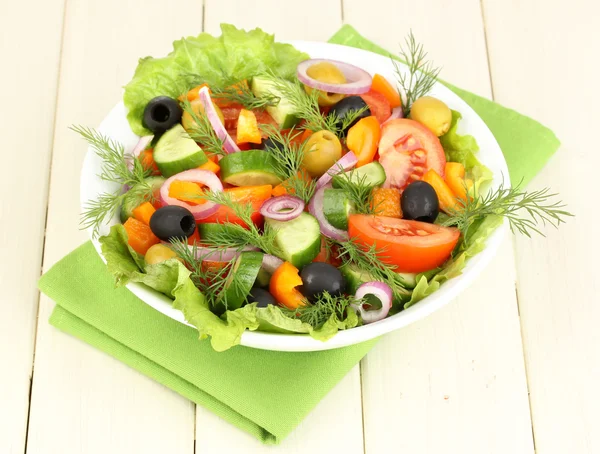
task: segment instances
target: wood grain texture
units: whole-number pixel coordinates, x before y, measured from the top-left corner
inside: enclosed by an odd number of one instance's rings
[[[3,315],[0,319],[0,358],[2,365],[0,392],[0,452],[8,454],[23,453],[25,448],[30,386],[35,340],[36,316],[39,296],[35,283],[40,276],[48,191],[49,167],[54,121],[63,19],[63,0],[50,0],[40,5],[35,16],[29,14],[31,4],[17,3],[4,7],[0,16],[0,53],[3,62],[0,74],[0,104],[0,121],[2,133],[2,161],[3,175],[0,180],[0,249],[2,256],[0,263],[0,305]],[[23,30],[34,30],[42,36],[44,40],[32,39],[28,31],[22,40]]]
[[[28,442],[28,452],[65,454],[94,453],[191,453],[193,448],[194,404],[89,346],[63,334],[47,323],[54,304],[44,296],[40,304],[38,334]],[[79,173],[86,148],[84,142],[66,128],[73,123],[96,126],[109,110],[121,97],[121,86],[129,80],[140,56],[165,54],[171,49],[171,41],[185,34],[196,34],[201,31],[202,5],[190,0],[179,5],[190,13],[182,16],[180,8],[165,8],[164,2],[118,1],[95,2],[80,0],[68,0],[53,156],[44,269],[48,268],[66,253],[87,239],[87,233],[78,230],[79,206]],[[152,24],[161,24],[158,34]]]
[[[451,452],[462,453],[533,453],[526,383],[515,291],[515,270],[511,239],[507,238],[498,255],[472,286],[448,306],[428,318],[387,336],[363,361],[362,368],[366,453],[398,452],[423,453]],[[368,12],[355,0],[344,0],[344,18],[361,32],[389,49],[394,49],[410,27],[424,45],[435,64],[443,67],[442,78],[485,96],[491,96],[480,2],[468,0],[453,2],[372,2]]]
[[[600,7],[597,2],[579,0],[567,3],[536,0],[514,1],[483,1],[496,100],[542,121],[555,131],[564,145],[530,186],[532,190],[550,186],[565,201],[576,216],[558,230],[545,228],[546,237],[516,238],[519,301],[536,447],[538,454],[556,454],[568,452],[587,454],[600,452],[600,435],[597,428],[600,417],[600,399],[597,389],[600,379],[599,332],[600,308],[600,285],[595,273],[600,244],[597,233],[598,217],[594,189],[600,159],[595,142],[595,132],[598,127],[600,96],[598,81],[600,38],[597,31],[597,19],[600,15]]]

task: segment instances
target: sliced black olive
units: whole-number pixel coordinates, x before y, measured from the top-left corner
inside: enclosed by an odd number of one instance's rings
[[[150,130],[156,135],[160,135],[174,126],[181,121],[182,115],[182,109],[177,101],[167,96],[158,96],[149,101],[144,110],[142,121],[144,127]]]
[[[428,183],[424,181],[414,181],[408,185],[402,194],[401,201],[401,207],[404,219],[432,223],[436,220],[439,212],[439,201],[436,193],[433,187]]]
[[[267,290],[256,287],[254,287],[250,290],[250,294],[248,295],[247,302],[248,304],[256,302],[257,303],[257,307],[262,308],[266,307],[269,305],[277,305],[277,302],[273,296]]]
[[[266,151],[269,151],[273,149],[279,150],[277,149],[282,149],[283,145],[279,142],[269,137],[262,142],[262,144],[261,148]]]
[[[187,208],[173,205],[160,207],[151,217],[149,225],[153,233],[160,239],[164,241],[169,241],[172,239],[180,239],[185,240],[193,234],[196,228],[196,223],[193,215]]]
[[[337,125],[340,129],[343,121],[350,112],[358,111],[366,107],[366,110],[355,119],[347,128],[342,131],[342,135],[346,135],[348,130],[359,120],[366,117],[371,116],[371,112],[366,103],[360,96],[349,96],[334,104],[327,115],[336,115],[338,119]]]
[[[326,291],[333,296],[338,296],[345,292],[347,283],[340,271],[335,267],[329,264],[321,262],[314,262],[303,267],[300,274],[303,284],[301,288],[302,293],[310,300],[313,300]]]

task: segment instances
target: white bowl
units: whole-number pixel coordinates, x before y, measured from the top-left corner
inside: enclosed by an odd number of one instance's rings
[[[462,275],[444,283],[438,291],[410,308],[379,322],[340,332],[327,342],[316,341],[307,335],[297,334],[278,334],[246,331],[241,338],[241,345],[262,349],[284,351],[311,351],[333,349],[366,341],[403,327],[430,314],[451,301],[474,281],[495,254],[507,230],[506,222],[488,240],[485,250],[469,260]],[[433,87],[431,94],[445,102],[450,108],[461,112],[463,118],[459,126],[459,133],[474,135],[480,147],[479,159],[492,170],[494,177],[492,188],[497,188],[508,176],[508,170],[501,149],[487,126],[465,102],[443,85],[438,83]],[[388,58],[366,51],[344,46],[317,42],[293,41],[292,44],[312,57],[333,59],[354,64],[373,74],[378,73],[395,82],[394,67]],[[94,200],[102,192],[118,190],[117,186],[102,180],[98,177],[101,161],[92,150],[88,150],[83,166],[81,178],[81,200],[82,206],[89,200]],[[126,110],[122,102],[115,106],[101,124],[99,130],[104,134],[124,144],[126,151],[131,151],[139,138],[130,130],[126,117]],[[171,318],[186,324],[181,312],[173,308],[169,298],[141,284],[133,283],[126,287],[146,303]],[[101,234],[106,234],[111,226],[119,222],[117,214],[113,219],[101,228]],[[93,243],[103,260],[99,242],[93,239]]]

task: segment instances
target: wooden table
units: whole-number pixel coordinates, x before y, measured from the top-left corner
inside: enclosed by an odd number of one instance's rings
[[[306,0],[286,3],[276,0],[179,0],[49,0],[23,3],[3,0],[0,18],[2,165],[0,219],[2,316],[0,320],[0,452],[4,454],[237,453],[357,453],[563,454],[600,453],[599,408],[600,281],[595,270],[599,245],[595,165],[600,165],[597,137],[600,100],[597,75],[600,40],[597,31],[598,3],[591,0],[369,0]],[[249,28],[258,25],[281,39],[326,40],[346,21],[383,46],[394,50],[410,27],[443,70],[443,78],[532,116],[554,129],[564,145],[530,187],[553,187],[577,216],[558,231],[545,229],[546,237],[507,239],[497,257],[476,283],[453,303],[428,318],[386,337],[319,405],[279,448],[266,447],[217,417],[99,351],[51,327],[47,321],[54,304],[36,291],[36,278],[69,251],[88,239],[78,228],[79,204],[78,183],[85,146],[67,127],[74,123],[96,126],[118,99],[140,56],[166,54],[175,38],[205,31],[217,34],[221,21]]]

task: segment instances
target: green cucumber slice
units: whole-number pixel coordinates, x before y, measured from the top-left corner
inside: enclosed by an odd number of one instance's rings
[[[358,268],[356,265],[346,263],[339,267],[339,269],[347,282],[347,289],[350,294],[354,294],[360,285],[367,282],[376,281],[373,275],[369,272]],[[412,290],[416,285],[416,274],[412,273],[396,273],[401,278],[407,289],[400,289],[399,292],[406,295],[410,295]]]
[[[259,252],[243,252],[238,257],[229,273],[220,296],[220,300],[216,309],[219,313],[225,310],[235,310],[242,306],[255,282],[262,265],[263,253]]]
[[[221,235],[229,230],[235,229],[232,224],[210,223],[198,223],[197,226],[199,235],[202,240],[207,241],[214,241],[215,235]]]
[[[266,271],[265,269],[261,268],[258,274],[255,282],[255,286],[257,286],[261,288],[267,288],[269,285],[271,277],[271,274]]]
[[[378,162],[375,161],[353,170],[342,173],[334,176],[332,180],[332,184],[334,188],[341,188],[340,179],[349,179],[350,183],[356,185],[360,184],[365,185],[371,188],[374,188],[384,183],[386,179],[386,174],[382,165]]]
[[[209,161],[202,149],[190,137],[181,124],[177,124],[162,135],[155,145],[153,157],[162,175],[168,178],[183,171],[195,168]]]
[[[276,164],[272,156],[268,152],[261,150],[250,150],[229,154],[222,158],[219,164],[221,168],[221,177],[224,182],[238,186],[269,185],[279,185],[282,181],[273,170]]]
[[[348,229],[348,218],[350,214],[354,213],[354,204],[346,192],[341,189],[325,189],[323,201],[323,212],[325,217],[330,224],[339,229],[346,230]]]
[[[319,254],[321,247],[321,235],[319,223],[313,216],[304,212],[291,221],[276,221],[272,219],[265,219],[266,224],[276,230],[275,242],[282,252],[281,258],[291,263],[299,269],[311,262]]]
[[[299,114],[293,105],[274,85],[272,81],[259,77],[254,77],[252,81],[252,92],[258,97],[268,94],[278,97],[280,100],[276,106],[270,106],[266,108],[267,111],[278,124],[281,129],[288,129],[295,125],[299,120]],[[290,84],[290,88],[294,89],[292,82],[286,81],[282,81],[282,83]]]
[[[144,198],[139,196],[139,192],[129,190],[123,198],[123,202],[121,206],[120,214],[120,218],[122,223],[126,222],[128,218],[133,216],[133,210],[143,203],[145,200]],[[156,176],[152,176],[145,179],[146,182],[150,184],[153,190],[154,191],[158,190],[162,185],[166,179],[164,177]]]

